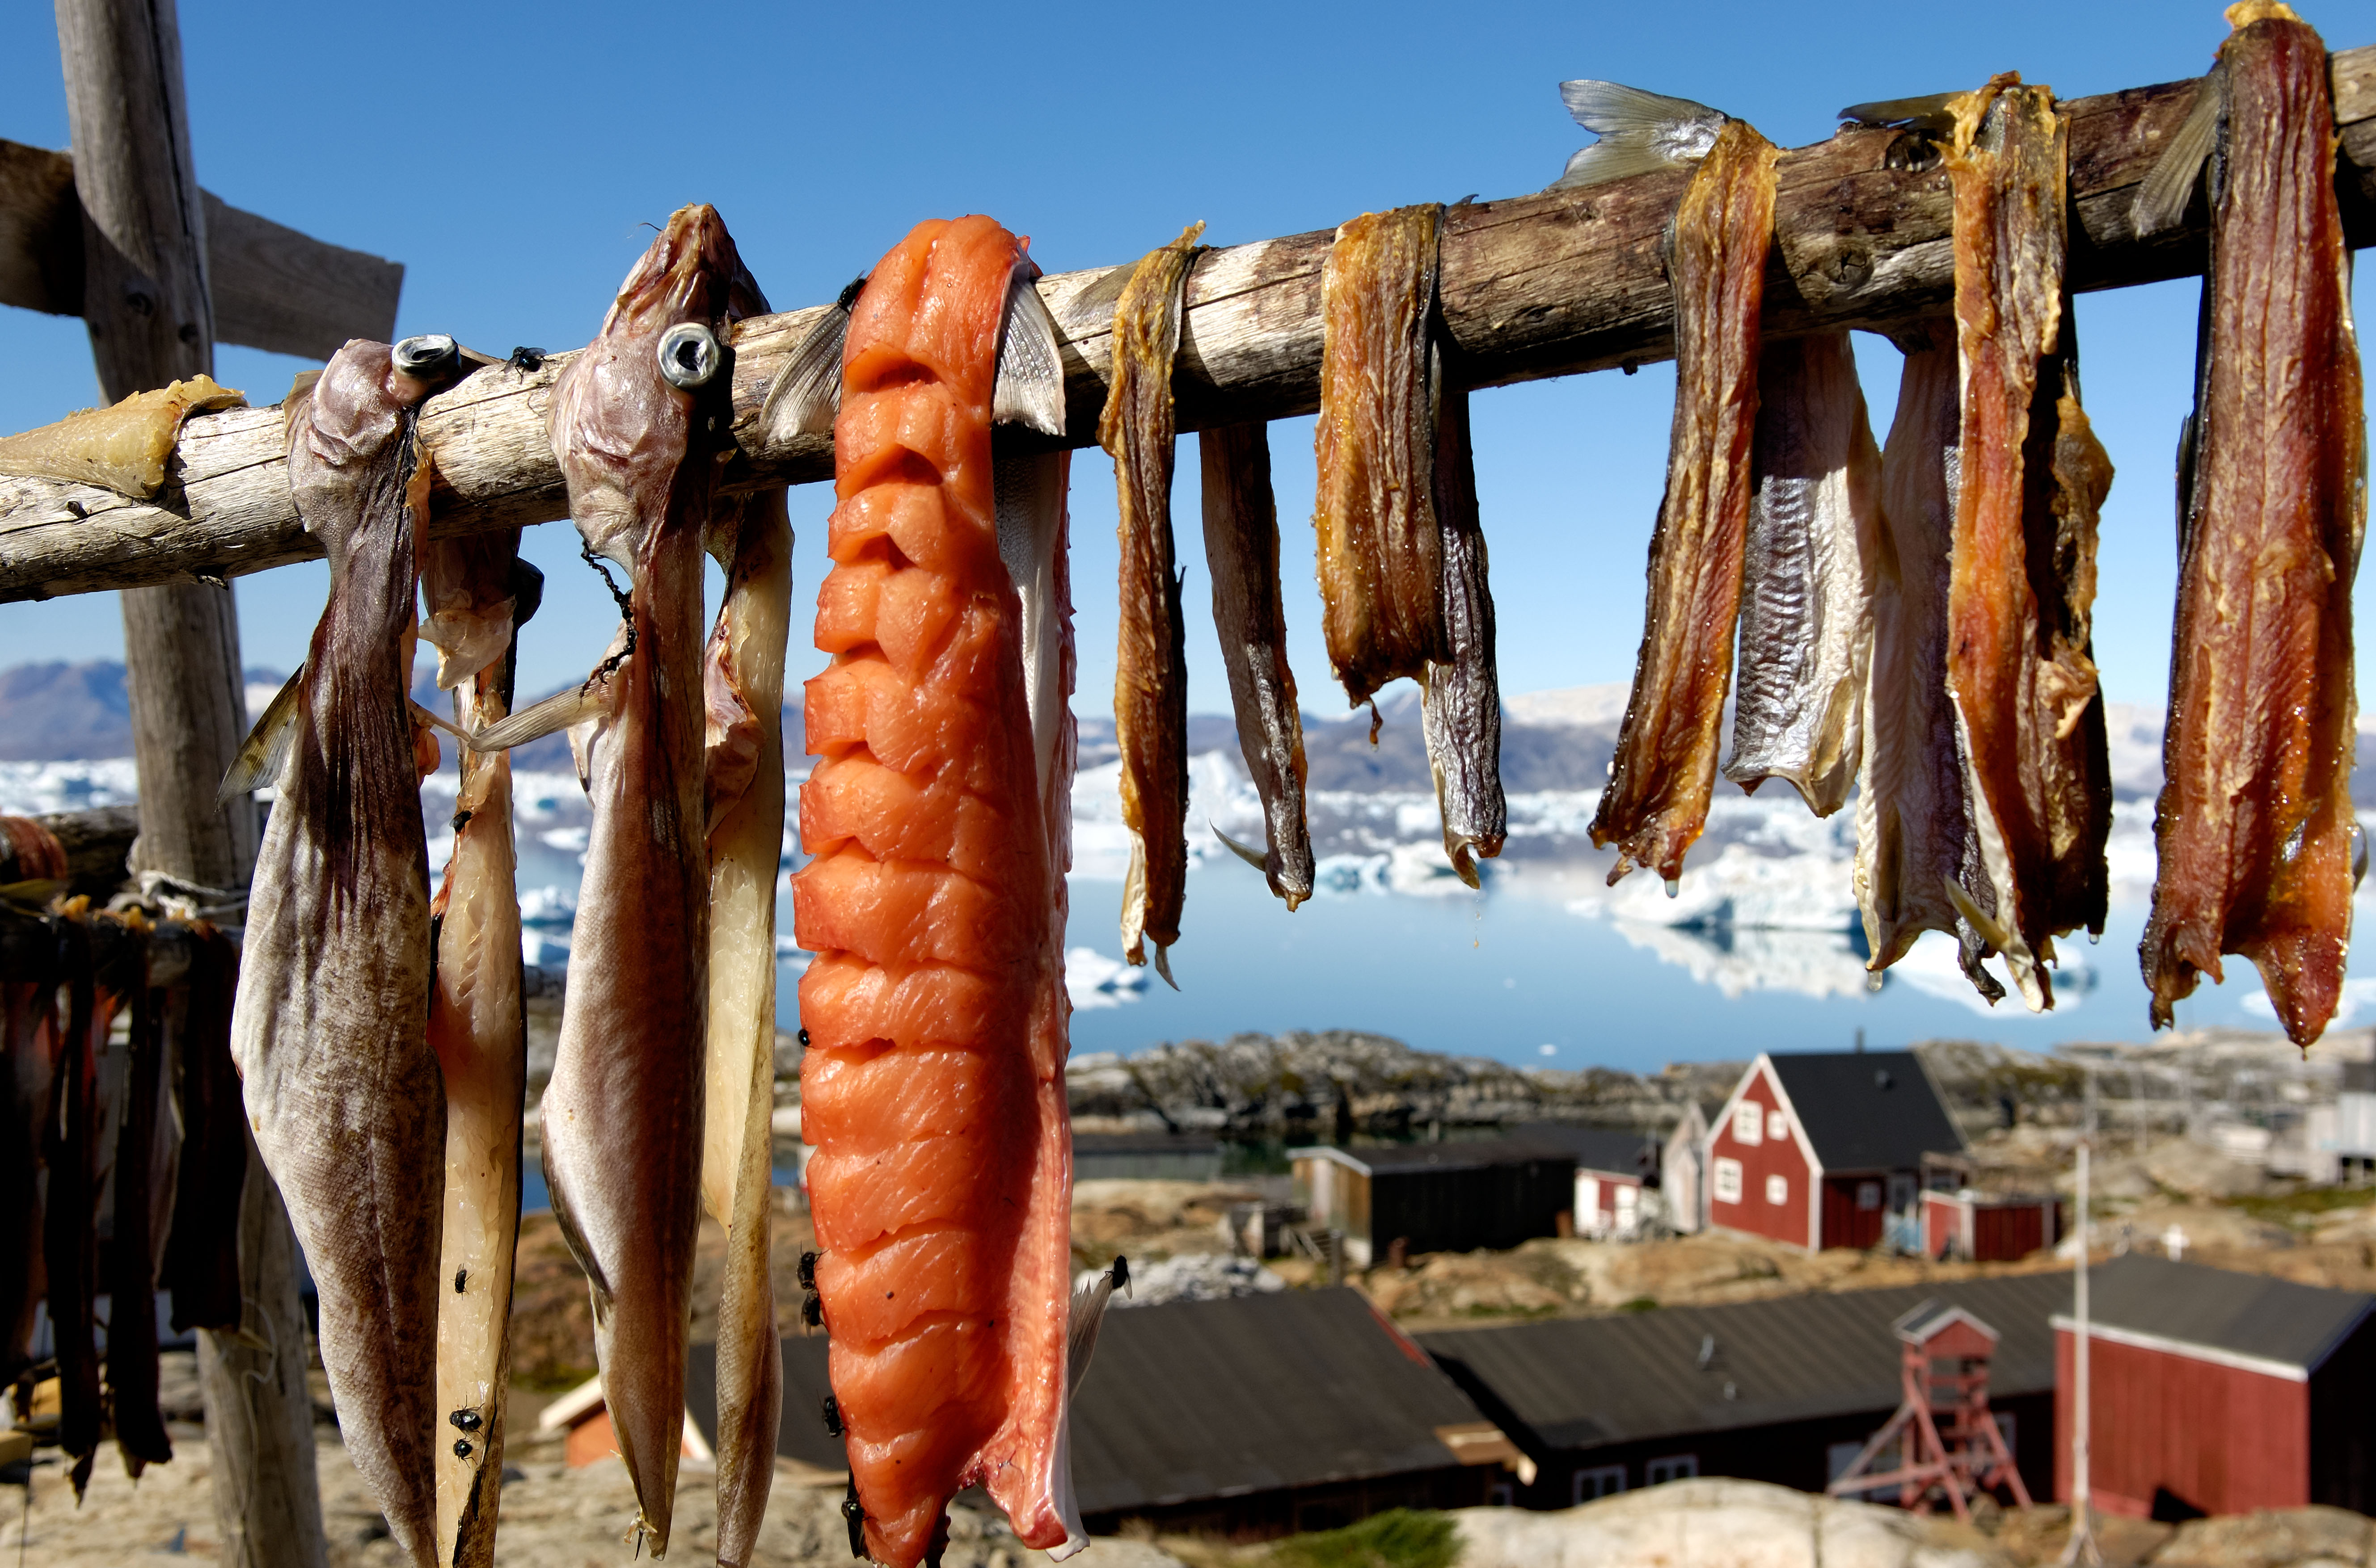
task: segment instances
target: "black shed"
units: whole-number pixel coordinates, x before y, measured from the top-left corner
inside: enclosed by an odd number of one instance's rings
[[[1290,1149],[1299,1196],[1307,1205],[1314,1222],[1344,1232],[1348,1259],[1363,1267],[1390,1256],[1397,1241],[1406,1253],[1513,1248],[1525,1241],[1559,1234],[1560,1216],[1572,1213],[1576,1162],[1573,1155],[1538,1142],[1511,1138],[1349,1148],[1324,1146]]]

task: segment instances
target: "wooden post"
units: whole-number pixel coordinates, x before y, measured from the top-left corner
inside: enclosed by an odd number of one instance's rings
[[[174,0],[56,0],[56,14],[84,232],[84,311],[103,395],[111,400],[212,369],[213,315],[207,278],[204,208],[190,151]],[[237,1335],[200,1334],[200,1360],[223,1563],[248,1568],[320,1568],[327,1557],[317,1484],[303,1321],[296,1289],[294,1238],[278,1193],[251,1145],[238,1241],[246,1318]],[[246,729],[235,603],[223,587],[184,584],[125,590],[121,599],[142,825],[130,866],[198,887],[244,890],[252,873],[259,832],[252,801],[218,812],[213,795]]]

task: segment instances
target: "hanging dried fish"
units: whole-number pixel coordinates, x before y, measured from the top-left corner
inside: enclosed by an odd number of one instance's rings
[[[484,1568],[493,1561],[509,1375],[508,1336],[521,1182],[521,1131],[527,1068],[520,915],[517,889],[509,757],[464,749],[459,758],[454,846],[431,908],[436,965],[427,1028],[446,1091],[444,1218],[437,1271],[436,1481],[438,1560],[453,1568]],[[507,717],[513,694],[517,631],[541,600],[541,574],[517,558],[518,529],[439,540],[420,547],[422,598],[430,608],[422,635],[440,648],[439,683],[454,690],[455,719],[466,731],[486,728]]]
[[[1845,805],[1861,763],[1880,522],[1881,456],[1871,437],[1848,333],[1842,329],[1765,345],[1761,357],[1752,482],[1739,631],[1740,678],[1727,777],[1750,790],[1768,777],[1789,781],[1818,816],[1828,816]]]
[[[172,1193],[172,1120],[165,1101],[171,1091],[164,994],[148,983],[149,925],[136,909],[125,916],[125,974],[132,987],[129,1053],[113,1150],[112,1235],[108,1252],[111,1304],[106,1364],[109,1409],[115,1440],[128,1474],[137,1480],[148,1464],[170,1463],[173,1453],[159,1405],[160,1372],[155,1301],[159,1247]]]
[[[55,925],[38,915],[39,902],[7,897],[0,915],[0,1111],[7,1118],[0,1125],[0,1386],[9,1385],[30,1361],[30,1339],[42,1289],[42,1157],[45,1122],[51,1107],[60,1044],[57,1007],[60,954]],[[63,883],[68,870],[64,849],[41,824],[23,817],[0,818],[0,882],[45,888]]]
[[[1612,884],[1638,865],[1654,867],[1672,888],[1681,873],[1684,855],[1704,828],[1716,772],[1723,709],[1729,680],[1751,503],[1764,279],[1770,245],[1778,151],[1743,121],[1726,120],[1693,176],[1669,230],[1668,262],[1675,305],[1678,380],[1667,489],[1650,549],[1645,636],[1610,774],[1590,831],[1596,846],[1619,848]]]
[[[585,546],[625,568],[633,583],[615,650],[585,683],[474,735],[473,746],[504,748],[568,726],[588,725],[582,768],[594,814],[555,1067],[541,1102],[544,1158],[556,1216],[593,1292],[597,1350],[610,1418],[637,1496],[636,1538],[657,1557],[667,1549],[682,1443],[686,1335],[699,1216],[709,986],[709,866],[705,825],[701,624],[703,539],[731,440],[731,324],[766,308],[714,208],[681,208],[628,274],[594,343],[574,359],[555,386],[551,437]]]
[[[427,1037],[433,980],[428,878],[418,779],[436,760],[434,739],[416,723],[407,693],[415,618],[416,542],[431,475],[414,434],[419,406],[462,369],[452,339],[430,336],[389,345],[350,340],[309,392],[287,405],[290,480],[299,516],[329,553],[332,590],[302,671],[261,719],[223,786],[232,794],[267,781],[277,758],[279,793],[258,853],[233,1018],[233,1044],[256,1145],[284,1195],[318,1293],[318,1341],[349,1455],[372,1489],[399,1550],[424,1568],[437,1558],[434,1431],[445,1122],[439,1068]]]
[[[1277,526],[1265,425],[1252,423],[1209,428],[1199,434],[1206,561],[1212,578],[1215,622],[1230,686],[1241,750],[1265,811],[1267,846],[1261,854],[1230,844],[1264,873],[1271,889],[1292,910],[1313,893],[1314,863],[1306,818],[1307,766],[1294,677],[1287,658]]]
[[[2106,916],[2111,793],[2104,714],[2090,645],[2097,516],[2112,470],[2079,402],[2076,334],[2063,269],[2067,244],[2066,125],[2049,91],[2006,74],[1958,101],[1947,166],[1954,195],[1955,312],[1962,391],[1959,481],[1948,611],[1948,684],[1954,700],[1972,824],[1981,852],[1978,881],[1951,885],[1960,912],[2003,956],[2015,985],[2033,1012],[2051,1006],[2052,938],[2083,925],[2099,934]]]
[[[200,1328],[235,1333],[243,1324],[244,1305],[238,1262],[238,1217],[246,1174],[249,1139],[236,1064],[232,1052],[232,1022],[239,964],[239,951],[221,932],[204,924],[188,928],[192,954],[177,1053],[180,1066],[180,1115],[184,1136],[176,1175],[173,1210],[160,1281],[172,1300],[172,1325],[178,1334]]]
[[[2362,849],[2348,789],[2356,745],[2351,587],[2363,538],[2366,475],[2362,374],[2350,308],[2351,257],[2336,206],[2328,56],[2318,34],[2283,5],[2250,0],[2228,10],[2234,29],[2201,96],[2214,105],[2202,135],[2180,138],[2146,188],[2172,190],[2181,211],[2207,154],[2212,238],[2199,332],[2197,398],[2180,446],[2180,573],[2170,699],[2156,827],[2160,868],[2141,952],[2155,1027],[2166,1027],[2204,972],[2220,980],[2223,953],[2251,957],[2290,1039],[2307,1048],[2332,1020],[2340,992]]]
[[[1499,854],[1505,831],[1505,805],[1499,777],[1499,704],[1486,552],[1478,520],[1465,394],[1446,389],[1436,317],[1442,207],[1424,205],[1360,217],[1339,226],[1324,268],[1321,407],[1315,440],[1319,474],[1315,525],[1325,633],[1334,671],[1356,706],[1394,678],[1413,678],[1423,686],[1422,716],[1449,860],[1464,883],[1479,885],[1475,859]]]
[[[1187,868],[1187,682],[1183,615],[1170,505],[1176,445],[1171,371],[1180,339],[1186,286],[1204,226],[1200,221],[1137,263],[1115,306],[1110,392],[1099,424],[1099,439],[1116,464],[1120,561],[1120,623],[1114,705],[1123,819],[1132,842],[1121,918],[1124,956],[1134,965],[1146,963],[1145,940],[1153,940],[1157,970],[1171,984],[1167,949],[1179,940]]]
[[[1971,825],[1953,703],[1946,683],[1950,555],[1961,463],[1960,364],[1951,324],[1930,323],[1906,329],[1897,339],[1906,351],[1896,410],[1882,462],[1881,510],[1884,531],[1877,557],[1863,760],[1859,778],[1854,882],[1874,974],[1898,961],[1925,930],[1955,935],[1963,970],[1988,1001],[2001,1000],[2004,988],[1982,965],[1989,944],[1959,912],[1947,888],[1958,884],[1974,902],[1993,897],[1978,871],[1980,849]]]
[[[783,683],[790,611],[792,536],[783,490],[776,489],[719,505],[707,532],[707,546],[725,572],[725,592],[703,664],[707,714],[705,760],[710,913],[703,1190],[707,1209],[726,1229],[729,1247],[717,1339],[718,1562],[730,1568],[751,1562],[774,1474],[781,1398],[781,1366],[770,1265],[776,1020],[776,892],[784,836]]]

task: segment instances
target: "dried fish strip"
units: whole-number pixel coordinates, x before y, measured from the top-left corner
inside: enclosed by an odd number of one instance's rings
[[[1732,749],[1724,775],[1751,792],[1765,778],[1781,778],[1796,788],[1817,816],[1828,816],[1845,805],[1861,763],[1878,541],[1881,457],[1871,434],[1848,332],[1839,329],[1767,344],[1761,356],[1752,505],[1745,552]]]
[[[173,1451],[159,1404],[160,1371],[155,1302],[160,1232],[171,1209],[175,1145],[172,1113],[165,1102],[171,1091],[164,993],[148,982],[148,925],[137,908],[125,915],[132,952],[125,963],[132,986],[129,1051],[113,1152],[112,1234],[108,1247],[110,1305],[106,1369],[111,1422],[126,1471],[136,1481],[148,1465],[171,1462]]]
[[[2167,1027],[2202,972],[2220,980],[2223,953],[2251,957],[2290,1039],[2307,1048],[2332,1020],[2339,997],[2351,921],[2356,827],[2349,793],[2356,721],[2350,593],[2365,527],[2363,382],[2350,306],[2350,255],[2339,224],[2327,55],[2319,36],[2283,5],[2248,3],[2229,8],[2233,31],[2220,51],[2227,104],[2210,157],[2211,255],[2203,292],[2196,401],[2180,452],[2180,582],[2162,791],[2156,815],[2159,873],[2141,953],[2156,1027]]]
[[[106,488],[137,499],[153,496],[162,487],[182,424],[193,414],[244,406],[244,395],[202,374],[156,390],[137,393],[107,408],[81,410],[53,425],[0,438],[0,474],[53,479]]]
[[[1956,936],[1963,970],[1988,1001],[2001,1000],[2004,988],[1982,964],[1989,946],[1949,896],[1950,884],[1960,884],[1974,901],[1993,897],[1977,872],[1979,850],[1970,822],[1953,705],[1946,683],[1950,552],[1961,466],[1960,364],[1951,325],[1933,322],[1907,329],[1897,339],[1906,351],[1898,403],[1882,461],[1882,537],[1876,558],[1872,644],[1865,711],[1865,745],[1858,789],[1857,849],[1853,877],[1870,954],[1868,968],[1876,974],[1899,960],[1925,930]]]
[[[1446,390],[1436,318],[1442,207],[1424,205],[1360,217],[1339,227],[1324,268],[1321,410],[1315,441],[1319,475],[1315,528],[1325,637],[1335,672],[1356,706],[1394,678],[1412,678],[1423,686],[1422,719],[1448,857],[1465,884],[1479,886],[1475,858],[1498,854],[1506,830],[1506,809],[1499,778],[1500,717],[1486,552],[1478,517],[1465,395]]]
[[[1650,549],[1645,636],[1610,780],[1590,829],[1595,845],[1620,849],[1611,884],[1639,865],[1653,866],[1670,885],[1680,878],[1685,853],[1704,828],[1717,767],[1723,709],[1730,675],[1749,516],[1764,269],[1771,244],[1778,151],[1742,120],[1728,120],[1687,187],[1669,231],[1669,268],[1675,299],[1678,379],[1667,489]]]
[[[2076,339],[2063,268],[2067,242],[2066,126],[2050,92],[2007,73],[1958,101],[1947,166],[1954,195],[1955,312],[1962,386],[1960,469],[1948,611],[1949,673],[1986,904],[1976,899],[1973,880],[1954,886],[1960,911],[2002,956],[2015,985],[2033,1012],[2051,1007],[2052,938],[2083,925],[2099,934],[2106,916],[2111,793],[2103,708],[2090,647],[2097,519],[2112,471],[2079,403]]]
[[[727,1229],[728,1254],[717,1337],[718,1562],[734,1568],[751,1562],[774,1475],[781,1399],[781,1355],[770,1265],[776,1021],[776,896],[784,834],[783,685],[790,612],[792,537],[783,490],[776,489],[719,506],[706,544],[725,572],[725,592],[703,662],[707,719],[705,758],[710,909],[703,1189],[708,1212]]]
[[[1175,413],[1170,381],[1181,332],[1185,290],[1204,226],[1200,221],[1137,263],[1114,308],[1111,382],[1098,436],[1116,464],[1120,561],[1120,621],[1114,703],[1123,819],[1132,842],[1121,917],[1124,956],[1134,966],[1146,963],[1145,943],[1154,942],[1156,968],[1170,982],[1167,950],[1179,940],[1187,864],[1187,682],[1183,614],[1170,507],[1175,452]]]
[[[191,957],[188,990],[177,1041],[180,1066],[179,1102],[184,1138],[177,1169],[173,1213],[160,1281],[172,1300],[172,1325],[178,1334],[199,1328],[237,1333],[244,1314],[238,1264],[238,1216],[246,1176],[249,1135],[230,1039],[240,956],[229,938],[210,926],[190,927]]]
[[[433,960],[425,844],[418,782],[424,758],[406,689],[415,617],[416,538],[431,475],[413,434],[420,404],[460,370],[451,339],[415,338],[395,347],[352,339],[287,412],[290,478],[299,515],[329,553],[332,591],[299,677],[259,723],[226,786],[241,785],[255,758],[285,753],[276,802],[259,851],[233,1015],[232,1044],[257,1145],[287,1203],[319,1295],[318,1340],[349,1455],[374,1491],[399,1551],[423,1568],[437,1559],[434,1433],[445,1118],[439,1067],[428,1039]]]
[[[527,1068],[520,915],[517,889],[509,756],[465,750],[460,758],[453,850],[432,907],[437,957],[427,1036],[441,1066],[446,1105],[444,1217],[438,1269],[436,1499],[439,1560],[454,1568],[488,1568],[493,1560],[509,1366],[508,1334],[521,1186],[521,1131]],[[423,634],[441,647],[440,681],[453,688],[456,722],[468,731],[505,719],[512,699],[518,625],[532,614],[541,595],[541,575],[517,558],[518,529],[437,540],[421,547],[423,598],[432,607]]]
[[[1256,861],[1272,891],[1293,910],[1313,893],[1315,866],[1306,817],[1307,765],[1295,681],[1287,657],[1278,535],[1265,425],[1250,423],[1206,429],[1199,436],[1206,560],[1213,583],[1214,616],[1230,687],[1241,751],[1265,812],[1267,847]]]

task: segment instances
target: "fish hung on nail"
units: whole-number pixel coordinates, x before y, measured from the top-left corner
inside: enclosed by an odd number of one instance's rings
[[[1356,707],[1394,679],[1411,678],[1420,683],[1423,734],[1451,867],[1469,887],[1481,885],[1477,860],[1499,855],[1506,836],[1506,804],[1499,769],[1501,715],[1486,547],[1479,517],[1466,392],[1451,385],[1445,370],[1449,344],[1438,295],[1444,207],[1427,204],[1358,217],[1338,226],[1323,267],[1324,337],[1317,428],[1316,564],[1325,638],[1333,672]]]
[[[2357,745],[2351,590],[2365,530],[2366,466],[2363,375],[2350,306],[2352,259],[2337,204],[2329,58],[2318,33],[2283,3],[2246,0],[2227,9],[2231,30],[2181,128],[2137,192],[2132,220],[2141,234],[2174,226],[2203,192],[2211,237],[2198,331],[2195,398],[2179,449],[2179,588],[2162,790],[2156,813],[2157,874],[2140,955],[2155,1028],[2168,1027],[2203,973],[2221,980],[2223,954],[2251,958],[2287,1035],[2306,1051],[2334,1018],[2341,998],[2356,889],[2367,862],[2349,789]]]

